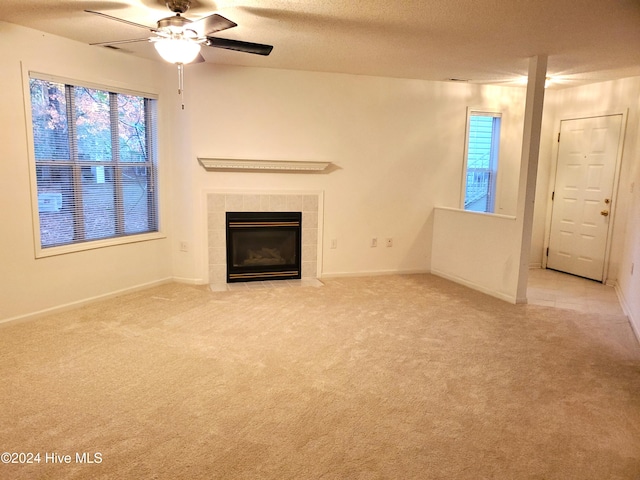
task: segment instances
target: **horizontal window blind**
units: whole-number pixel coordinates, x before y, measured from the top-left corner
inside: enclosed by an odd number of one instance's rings
[[[48,79],[30,77],[30,93],[41,248],[45,248],[158,231],[156,151],[156,99],[63,83]]]

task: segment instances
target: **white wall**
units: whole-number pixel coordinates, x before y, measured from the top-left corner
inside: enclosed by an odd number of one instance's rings
[[[30,165],[25,120],[22,61],[25,69],[89,82],[159,94],[163,100],[168,90],[164,66],[156,63],[0,22],[0,77],[2,84],[0,99],[2,106],[0,113],[0,220],[0,321],[18,317],[157,282],[172,277],[167,239],[130,244],[44,258],[35,259],[30,186]],[[160,154],[164,165],[171,163],[165,149],[172,131],[169,127],[170,112],[160,107]],[[161,202],[166,203],[169,191],[168,170],[160,170],[161,186]],[[168,231],[168,215],[162,217],[164,231]]]
[[[498,207],[500,212],[515,212],[524,103],[524,89],[320,73],[218,66],[202,64],[186,67],[187,102],[184,117],[189,126],[188,141],[172,179],[186,196],[174,199],[174,208],[182,213],[173,246],[175,275],[196,282],[207,281],[206,221],[204,196],[209,191],[260,191],[265,192],[324,191],[323,276],[358,275],[392,272],[429,271],[433,205],[459,207],[467,107],[493,107],[503,111]],[[331,161],[339,168],[326,174],[206,172],[195,162],[198,156],[207,157]],[[194,247],[187,253],[176,252],[181,239]],[[369,247],[371,237],[378,237],[378,248]],[[384,247],[386,237],[393,238],[393,248]],[[331,239],[337,239],[337,249],[329,249]]]
[[[517,287],[520,257],[517,245],[521,238],[521,223],[517,222],[515,217],[469,212],[458,209],[436,208],[434,214],[432,265],[431,271],[435,274],[512,303],[517,303]]]
[[[626,222],[626,230],[623,249],[620,255],[617,288],[618,294],[624,309],[629,317],[637,338],[640,340],[640,142],[638,138],[640,134],[640,120],[635,127],[629,125],[629,136],[635,137],[635,147],[629,146],[630,150],[628,176],[621,181],[620,191],[628,192],[628,208],[624,219],[620,216],[620,220]],[[640,111],[640,95],[636,95],[637,102],[636,111]],[[640,86],[640,77],[637,82]]]

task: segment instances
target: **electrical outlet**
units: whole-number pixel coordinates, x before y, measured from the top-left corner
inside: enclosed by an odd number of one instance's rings
[[[387,238],[386,241],[386,247],[392,247],[393,245],[393,239],[391,238]]]
[[[372,238],[370,243],[370,247],[377,247],[377,238]]]
[[[188,252],[188,243],[184,241],[181,241],[179,247],[180,251],[183,252]]]
[[[333,238],[335,239],[331,239],[331,241],[330,248],[332,249],[336,249],[337,247],[337,239]]]

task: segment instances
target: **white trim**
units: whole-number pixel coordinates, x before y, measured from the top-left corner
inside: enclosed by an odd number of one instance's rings
[[[485,212],[481,212],[466,210],[458,208],[447,207],[441,206],[434,206],[434,209],[444,210],[458,212],[462,214],[471,215],[477,215],[488,216],[496,218],[501,218],[509,220],[516,220],[515,216],[500,214]]]
[[[502,293],[485,287],[481,285],[458,276],[449,274],[438,270],[431,270],[431,274],[435,275],[454,282],[480,292],[513,304],[522,304],[527,303],[527,297],[520,299],[514,296]]]
[[[332,162],[304,161],[266,160],[234,159],[210,158],[204,158],[198,157],[198,161],[205,170],[225,170],[242,171],[246,170],[269,171],[288,171],[311,172],[323,172]]]
[[[482,108],[467,107],[466,116],[465,139],[463,157],[463,162],[462,175],[460,187],[460,208],[465,210],[464,206],[466,193],[466,184],[468,161],[470,126],[470,122],[472,115],[483,116],[502,119],[503,115],[499,108]],[[499,154],[501,147],[501,143],[502,133],[498,132],[499,136],[498,141],[498,151],[495,156],[495,178],[492,180],[491,191],[493,205],[491,210],[495,211],[496,205],[496,201],[498,196],[497,191],[500,166]],[[492,212],[480,212],[483,213],[494,213]],[[492,145],[493,148],[493,140]]]
[[[80,307],[89,304],[108,299],[125,294],[147,289],[172,282],[172,278],[168,277],[167,278],[145,283],[122,289],[116,290],[112,292],[98,295],[80,300],[37,311],[0,320],[0,328],[5,325],[11,323],[34,320],[42,316],[59,313]]]
[[[379,276],[400,275],[430,274],[430,270],[418,269],[411,269],[409,270],[393,270],[371,271],[349,272],[345,272],[323,273],[319,278],[323,279],[342,278],[365,277]]]
[[[172,277],[172,281],[183,284],[192,285],[206,285],[207,283],[208,282],[200,278],[194,278],[174,277],[176,276]]]
[[[82,242],[59,246],[54,247],[40,248],[38,243],[35,244],[36,258],[43,258],[95,249],[155,240],[164,239],[168,237],[162,232],[151,232],[97,240],[93,241]],[[39,242],[39,237],[36,241]]]
[[[612,189],[612,194],[608,228],[604,256],[603,274],[602,283],[607,285],[610,280],[609,277],[610,260],[613,237],[613,231],[617,207],[621,168],[625,144],[629,108],[621,110],[611,111],[595,114],[570,115],[559,118],[556,122],[556,126],[554,134],[554,142],[552,156],[552,162],[550,166],[549,192],[555,192],[556,185],[559,149],[560,142],[557,140],[563,121],[568,121],[611,116],[621,115],[621,125],[619,137],[618,150],[616,157],[616,164],[614,168],[614,175]],[[548,257],[546,252],[549,247],[550,239],[554,200],[551,200],[551,194],[549,194],[546,213],[542,257],[542,268],[547,268]],[[617,279],[613,279],[614,284]]]
[[[279,190],[281,189],[273,190],[250,189],[236,188],[231,188],[223,189],[214,188],[212,189],[204,189],[203,192],[206,196],[210,194],[237,195],[313,195],[324,196],[324,190]]]
[[[141,91],[115,86],[76,79],[62,76],[47,74],[32,70],[27,70],[28,77],[51,82],[71,85],[101,90],[107,90],[110,92],[133,96],[145,97],[150,99],[157,100],[158,98],[158,94]]]
[[[610,281],[609,276],[611,252],[613,241],[614,228],[616,221],[616,215],[618,203],[618,195],[622,162],[624,152],[629,108],[622,111],[621,126],[618,142],[618,151],[616,157],[616,162],[613,181],[611,201],[609,209],[610,213],[604,256],[603,277],[603,283],[607,284]],[[613,278],[613,282],[617,282],[617,278]]]
[[[101,248],[166,238],[163,228],[160,192],[160,164],[158,143],[160,124],[158,105],[155,115],[156,123],[156,132],[154,136],[155,148],[155,160],[154,164],[156,185],[156,219],[158,230],[109,238],[98,239],[94,241],[87,241],[75,242],[64,245],[51,247],[42,247],[41,242],[38,200],[38,192],[32,112],[30,89],[30,79],[32,78],[83,87],[98,89],[121,94],[139,96],[158,101],[158,94],[140,91],[104,84],[90,82],[54,75],[41,73],[28,68],[21,62],[23,93],[23,104],[25,116],[25,128],[27,136],[27,147],[29,166],[33,245],[35,258],[43,258]]]
[[[623,311],[627,317],[633,332],[639,344],[640,344],[640,318],[634,318],[632,311],[627,302],[622,291],[617,283],[614,286],[614,288],[616,293]]]

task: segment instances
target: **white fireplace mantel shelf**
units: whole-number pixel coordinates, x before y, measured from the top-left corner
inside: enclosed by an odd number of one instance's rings
[[[230,159],[216,158],[202,158],[198,157],[198,161],[205,170],[210,171],[246,171],[285,172],[316,173],[325,172],[327,168],[331,165],[331,162],[303,161],[265,160]]]

